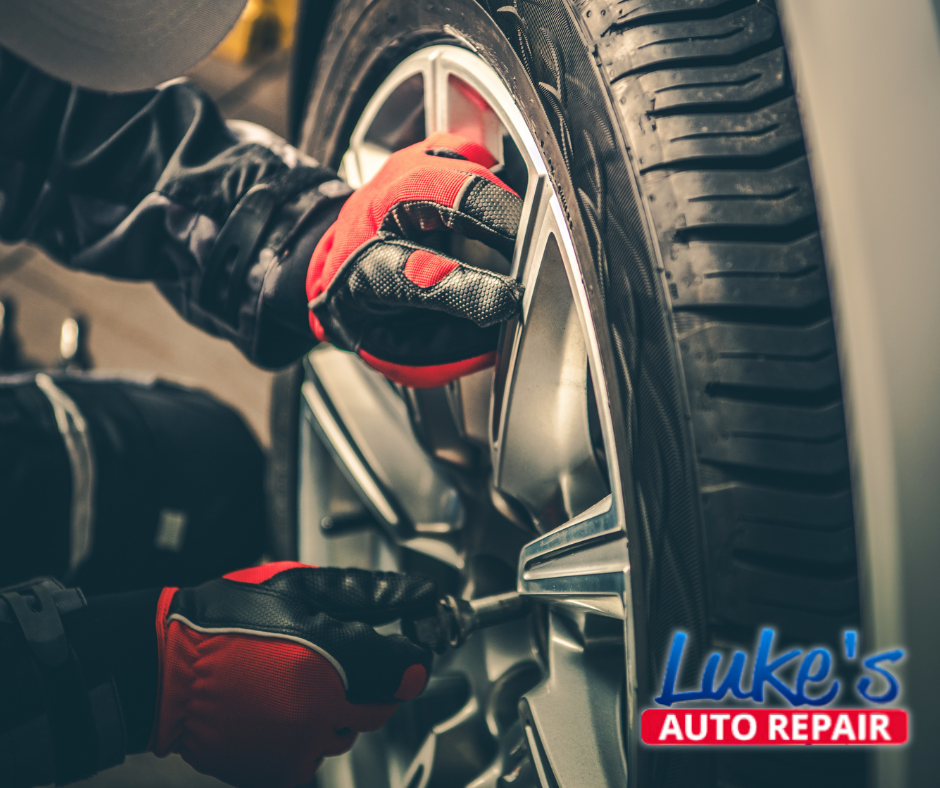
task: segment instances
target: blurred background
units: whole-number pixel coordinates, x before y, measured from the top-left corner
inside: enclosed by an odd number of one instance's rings
[[[122,282],[64,269],[30,246],[0,246],[0,301],[14,304],[12,326],[24,356],[36,365],[54,367],[58,363],[62,322],[71,317],[83,317],[87,324],[87,348],[96,370],[147,373],[206,390],[238,409],[266,447],[269,443],[268,412],[272,374],[252,366],[234,347],[222,340],[208,336],[184,322],[151,284]],[[296,0],[250,0],[239,23],[213,54],[189,74],[216,100],[225,116],[258,123],[285,137],[287,133],[287,87]],[[91,788],[211,788],[225,784],[196,773],[176,756],[160,760],[150,755],[131,756],[124,765],[77,785]]]
[[[268,409],[271,374],[253,367],[229,343],[209,336],[186,324],[160,296],[154,285],[116,281],[61,268],[31,246],[0,246],[0,300],[14,303],[13,324],[24,355],[37,365],[54,366],[58,359],[61,324],[68,317],[81,316],[87,320],[88,349],[96,369],[146,372],[189,385],[201,386],[240,410],[264,444],[268,445]],[[283,137],[287,132],[287,84],[296,0],[250,0],[240,21],[212,56],[195,68],[189,75],[217,101],[225,116],[260,123]]]

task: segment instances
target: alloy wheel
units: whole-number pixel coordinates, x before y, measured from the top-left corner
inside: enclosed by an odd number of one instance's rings
[[[439,130],[461,134],[484,144],[499,162],[494,170],[524,197],[524,209],[512,261],[473,242],[452,240],[451,251],[462,259],[512,275],[526,285],[522,314],[504,329],[496,367],[439,390],[415,391],[392,386],[350,354],[323,347],[309,354],[303,386],[299,552],[302,561],[392,569],[402,566],[402,551],[425,558],[460,576],[465,596],[491,594],[479,571],[481,556],[499,554],[517,570],[510,582],[537,603],[532,627],[507,624],[478,634],[462,649],[437,660],[434,679],[420,702],[404,705],[388,731],[365,735],[350,754],[328,761],[317,780],[323,785],[388,786],[624,785],[635,750],[637,726],[635,640],[625,525],[633,510],[632,491],[619,464],[604,367],[586,289],[560,200],[537,142],[497,72],[473,51],[440,43],[414,53],[395,68],[371,97],[354,130],[340,172],[354,188],[368,181],[391,153]]]

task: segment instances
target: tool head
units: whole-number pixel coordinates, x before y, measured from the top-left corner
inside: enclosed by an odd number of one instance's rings
[[[452,596],[446,596],[439,603],[434,615],[408,623],[404,627],[404,633],[414,642],[440,655],[451,649],[461,647],[474,631],[524,617],[529,611],[529,600],[515,591],[503,594],[471,600],[458,599]]]

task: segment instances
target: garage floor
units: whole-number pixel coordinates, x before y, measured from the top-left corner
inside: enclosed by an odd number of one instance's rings
[[[67,317],[80,313],[90,320],[90,350],[97,368],[154,372],[166,378],[205,388],[239,409],[266,445],[269,436],[267,423],[271,374],[255,368],[226,342],[206,335],[185,323],[150,285],[114,281],[63,269],[30,247],[0,247],[0,298],[16,301],[18,331],[28,358],[52,365],[57,357],[60,324]],[[191,74],[217,100],[226,116],[260,123],[283,135],[286,131],[286,108],[288,56],[284,52],[252,67],[233,65],[210,57]],[[148,754],[129,758],[125,765],[77,785],[93,788],[211,788],[224,785],[194,772],[179,758],[156,759]]]

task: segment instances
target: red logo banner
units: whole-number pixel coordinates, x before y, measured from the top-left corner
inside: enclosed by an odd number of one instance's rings
[[[824,709],[807,711],[796,709],[737,709],[703,708],[677,710],[657,708],[645,710],[641,718],[641,737],[643,742],[651,745],[898,745],[908,741],[908,712],[900,709]]]

